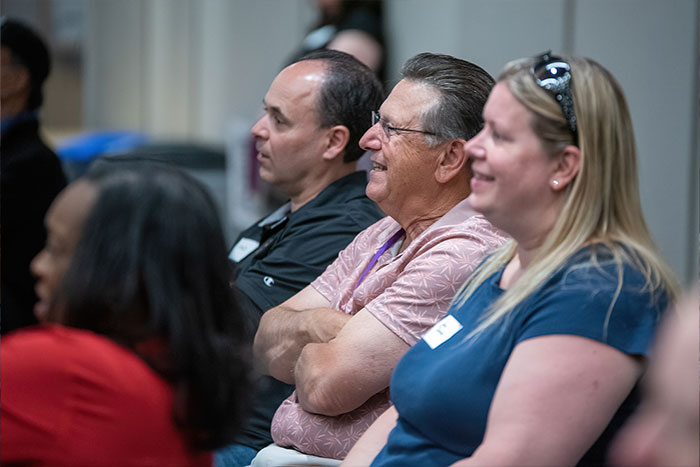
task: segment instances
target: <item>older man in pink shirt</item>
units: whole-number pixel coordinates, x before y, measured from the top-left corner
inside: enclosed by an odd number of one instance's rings
[[[465,143],[482,127],[481,111],[493,84],[491,76],[478,66],[453,57],[426,53],[415,56],[404,65],[400,82],[372,118],[374,124],[359,142],[362,147],[372,152],[373,167],[366,192],[388,216],[359,234],[318,279],[293,297],[263,315],[255,340],[254,351],[264,370],[279,380],[296,385],[296,390],[278,409],[271,425],[274,444],[262,450],[251,465],[337,465],[358,438],[389,405],[388,388],[393,368],[406,351],[436,322],[444,316],[455,293],[474,268],[489,252],[503,243],[506,238],[472,209],[469,200],[470,163],[464,149]]]

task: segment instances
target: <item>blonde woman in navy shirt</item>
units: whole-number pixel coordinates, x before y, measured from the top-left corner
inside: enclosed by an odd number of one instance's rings
[[[624,95],[615,78],[597,62],[584,58],[560,58],[548,54],[507,64],[484,109],[485,128],[466,145],[472,160],[472,205],[497,227],[511,235],[514,240],[488,257],[464,286],[447,317],[433,327],[399,362],[391,380],[391,395],[393,406],[375,422],[347,456],[344,465],[402,466],[541,465],[602,464],[609,439],[636,404],[636,385],[643,371],[647,353],[661,313],[675,296],[675,282],[651,241],[642,214],[638,190],[636,158],[632,124]]]

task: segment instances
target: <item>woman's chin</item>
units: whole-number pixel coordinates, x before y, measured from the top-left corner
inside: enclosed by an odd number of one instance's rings
[[[40,299],[35,305],[33,311],[35,318],[41,323],[46,322],[48,318],[48,304]]]

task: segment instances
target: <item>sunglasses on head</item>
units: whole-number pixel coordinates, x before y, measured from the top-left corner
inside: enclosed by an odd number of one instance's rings
[[[570,65],[560,57],[551,55],[551,50],[539,55],[530,70],[536,84],[553,96],[558,103],[567,121],[568,126],[574,137],[575,144],[578,144],[577,121],[574,109],[573,98],[571,92],[570,83],[572,78]]]

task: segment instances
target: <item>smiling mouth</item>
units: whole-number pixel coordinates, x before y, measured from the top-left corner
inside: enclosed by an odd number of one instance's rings
[[[472,175],[473,178],[478,180],[489,181],[493,181],[494,179],[493,177],[482,174],[477,172],[473,172]]]
[[[386,171],[386,166],[385,166],[373,161],[372,170],[375,171]]]

